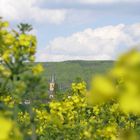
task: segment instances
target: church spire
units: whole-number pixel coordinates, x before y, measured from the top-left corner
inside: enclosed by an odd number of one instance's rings
[[[51,83],[55,83],[55,75],[52,75],[51,78]]]
[[[51,75],[50,79],[49,88],[50,94],[53,95],[55,91],[55,79],[56,81],[55,76],[54,74],[52,75]]]

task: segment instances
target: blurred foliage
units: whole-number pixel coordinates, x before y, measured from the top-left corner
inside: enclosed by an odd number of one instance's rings
[[[92,81],[90,90],[87,90],[86,84],[80,77],[72,84],[71,89],[59,100],[54,98],[51,102],[48,98],[46,80],[43,76],[44,69],[41,64],[34,65],[36,46],[36,38],[28,32],[33,28],[27,24],[20,24],[18,27],[20,31],[10,30],[7,22],[3,22],[1,18],[0,23],[0,100],[0,140],[74,140],[139,140],[140,136],[140,85],[140,51],[135,49],[127,53],[120,57],[112,69],[105,75],[97,75]]]
[[[42,76],[43,70],[43,68],[41,64],[34,65],[35,56],[36,50],[36,46],[37,42],[35,36],[29,33],[32,29],[31,25],[25,24],[23,23],[19,25],[18,26],[19,31],[14,30],[10,30],[9,23],[4,21],[0,18],[0,110],[1,108],[0,113],[4,114],[2,117],[5,119],[1,119],[5,125],[2,125],[1,128],[3,130],[0,138],[3,140],[16,139],[20,140],[22,137],[20,138],[17,134],[18,131],[22,131],[23,138],[24,139],[36,139],[35,126],[33,122],[31,123],[29,128],[32,132],[32,136],[27,136],[27,130],[23,131],[23,126],[18,124],[17,122],[19,114],[23,116],[25,110],[26,114],[26,118],[28,113],[31,121],[35,120],[34,119],[34,115],[32,112],[32,108],[43,102],[44,98],[48,99],[47,98],[47,88],[46,83],[47,79]],[[14,124],[15,130],[14,132],[13,126]],[[26,102],[30,102],[28,103],[26,105]],[[4,115],[9,113],[9,115]],[[3,135],[3,139],[1,138]],[[18,136],[18,138],[15,137]],[[7,137],[6,135],[7,132]]]
[[[109,73],[108,73],[104,76],[97,76],[92,82],[91,94],[90,94],[92,98],[92,103],[96,104],[97,103],[101,103],[105,101],[107,101],[113,98],[117,99],[118,103],[119,101],[120,109],[123,111],[127,113],[132,113],[138,115],[140,114],[140,107],[139,109],[140,103],[140,52],[137,50],[135,49],[125,54],[119,58],[119,61],[117,61],[114,67],[114,68],[111,69]]]

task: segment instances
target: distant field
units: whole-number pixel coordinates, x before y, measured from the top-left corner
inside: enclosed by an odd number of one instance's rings
[[[45,67],[45,71],[44,76],[46,76],[49,81],[51,75],[55,74],[57,83],[60,85],[62,85],[64,87],[69,87],[72,82],[78,77],[79,77],[86,81],[88,84],[89,85],[91,78],[95,76],[95,75],[100,73],[104,73],[110,69],[113,65],[114,62],[112,61],[67,61],[63,62],[49,62],[43,63],[44,67]]]

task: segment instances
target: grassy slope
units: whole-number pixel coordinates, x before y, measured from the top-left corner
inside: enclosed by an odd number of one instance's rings
[[[63,62],[47,62],[42,64],[45,66],[45,71],[44,76],[45,76],[49,79],[52,74],[55,74],[56,76],[57,82],[60,86],[61,83],[63,87],[65,87],[70,86],[70,85],[77,77],[81,77],[84,80],[89,84],[92,77],[93,77],[97,74],[102,73],[104,73],[110,69],[113,65],[113,61],[67,61]]]

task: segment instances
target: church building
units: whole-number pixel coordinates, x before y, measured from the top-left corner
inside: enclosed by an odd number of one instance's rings
[[[56,78],[55,80],[55,75],[53,75],[50,77],[49,88],[49,98],[54,98],[55,90],[56,82],[55,84]]]

